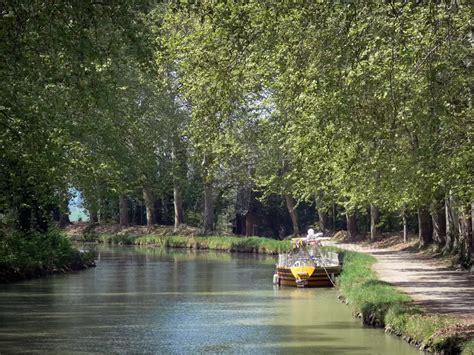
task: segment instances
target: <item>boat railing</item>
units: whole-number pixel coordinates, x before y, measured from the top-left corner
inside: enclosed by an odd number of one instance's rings
[[[335,252],[327,251],[322,251],[320,254],[326,265],[333,265],[335,266],[340,264],[339,258],[339,254]]]
[[[285,253],[279,254],[278,263],[277,265],[280,267],[303,266],[336,266],[340,265],[338,253],[328,251],[314,250],[314,249],[309,251],[309,253],[300,252],[296,254],[289,253]]]

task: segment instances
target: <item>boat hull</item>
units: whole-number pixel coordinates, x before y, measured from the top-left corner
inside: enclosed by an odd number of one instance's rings
[[[304,280],[304,283],[298,281],[290,267],[277,267],[278,281],[280,285],[288,286],[309,287],[332,287],[334,286],[330,278],[334,279],[334,278],[340,274],[341,270],[341,266],[329,266],[325,269],[321,267],[315,267],[313,273],[309,277]]]

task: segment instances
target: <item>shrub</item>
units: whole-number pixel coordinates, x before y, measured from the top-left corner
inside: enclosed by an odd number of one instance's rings
[[[83,268],[87,265],[93,264],[94,256],[88,253],[82,253],[73,247],[68,238],[55,229],[47,233],[31,233],[27,235],[16,233],[7,235],[0,239],[0,283],[26,278],[69,269],[78,269]]]

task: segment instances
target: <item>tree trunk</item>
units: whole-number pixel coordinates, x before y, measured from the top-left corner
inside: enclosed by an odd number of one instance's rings
[[[380,212],[377,206],[376,206],[372,204],[370,206],[370,215],[371,219],[370,230],[370,237],[371,241],[374,241],[376,237],[380,234],[379,228],[380,218]]]
[[[407,243],[408,238],[407,219],[407,209],[405,205],[404,204],[401,210],[401,214],[403,229],[403,239],[404,243]]]
[[[71,222],[69,218],[69,215],[65,214],[61,214],[60,218],[59,225],[60,228],[64,228],[69,225],[71,224]]]
[[[62,211],[60,213],[59,223],[59,227],[62,228],[64,228],[69,225],[71,224],[71,222],[69,218],[69,214]]]
[[[67,193],[66,193],[62,199],[62,200],[59,207],[59,227],[61,228],[65,228],[66,226],[71,224],[69,217],[69,199]]]
[[[319,223],[320,229],[323,234],[326,234],[327,231],[329,231],[329,227],[328,214],[322,207],[317,209],[319,219]]]
[[[119,218],[120,218],[119,222],[121,227],[125,227],[129,226],[129,213],[128,198],[125,196],[120,196],[119,199]]]
[[[133,203],[131,207],[132,209],[132,214],[131,223],[133,224],[140,225],[140,216],[139,218],[140,204],[139,206],[140,201],[136,202],[138,203]]]
[[[153,209],[155,224],[166,224],[167,215],[166,210],[166,204],[163,198],[159,198],[154,200]]]
[[[331,230],[334,234],[336,230],[336,204],[334,201],[332,204],[332,226]]]
[[[460,209],[459,216],[459,262],[464,266],[470,266],[471,261],[472,245],[472,223],[470,206],[468,205]]]
[[[471,205],[471,257],[472,259],[472,254],[474,250],[474,202],[472,202]]]
[[[174,214],[174,229],[176,232],[183,223],[184,223],[184,219],[183,202],[180,187],[176,184],[175,183],[173,190],[173,194]]]
[[[57,222],[59,224],[60,219],[60,215],[61,215],[59,206],[54,206],[51,211],[52,220],[55,222]]]
[[[49,227],[49,222],[46,211],[42,208],[42,207],[39,206],[35,207],[35,208],[36,230],[42,233],[46,233],[48,231]]]
[[[214,195],[213,186],[211,182],[205,182],[204,187],[204,218],[203,225],[204,233],[208,233],[214,231]]]
[[[182,184],[180,183],[183,178],[184,180],[186,173],[185,160],[186,156],[182,148],[183,148],[181,143],[179,137],[175,137],[173,141],[172,147],[173,175],[173,187],[174,221],[174,230],[176,231],[179,229],[180,225],[184,223],[184,218],[183,203],[181,189]]]
[[[105,224],[107,221],[108,214],[107,211],[107,202],[106,198],[102,197],[101,196],[98,200],[98,207],[99,205],[98,212],[98,222],[101,224]]]
[[[324,194],[320,192],[320,193],[316,194],[315,197],[316,206],[318,217],[320,231],[324,234],[326,234],[330,229],[331,228],[329,224],[329,216],[327,203],[324,202]]]
[[[146,216],[147,228],[149,229],[156,223],[154,211],[154,201],[155,203],[153,192],[150,187],[143,187],[143,194],[146,210]]]
[[[90,216],[89,217],[89,221],[91,224],[94,223],[98,223],[98,213],[97,209],[93,208],[92,207],[89,211]]]
[[[406,216],[404,216],[402,217],[403,229],[403,239],[404,243],[407,243],[408,236],[407,235],[407,223]]]
[[[444,253],[451,253],[457,249],[459,229],[459,221],[454,200],[450,193],[445,201],[446,237],[446,241],[445,246],[443,250]]]
[[[289,212],[292,223],[293,229],[293,233],[295,236],[299,236],[300,234],[298,223],[298,218],[296,209],[295,204],[295,200],[289,195],[285,195],[286,205],[287,203],[287,208]]]
[[[160,224],[171,224],[172,217],[171,216],[168,206],[164,197],[155,200],[154,208],[155,218],[155,223]]]
[[[433,241],[433,228],[431,218],[428,207],[423,207],[418,209],[418,230],[419,242],[421,246],[425,246]]]
[[[92,199],[92,198],[88,201],[89,205],[88,207],[89,215],[89,223],[92,224],[99,223],[99,201],[96,199]]]
[[[249,210],[245,216],[245,235],[248,236],[253,236],[256,234],[254,229],[255,229],[256,222],[256,218],[252,210],[250,208]]]
[[[346,212],[347,230],[348,235],[351,240],[355,239],[358,233],[357,220],[356,213],[354,212]]]
[[[437,201],[434,201],[431,207],[431,212],[433,228],[433,241],[438,248],[443,248],[445,244],[446,240],[446,216],[444,208],[444,204]]]

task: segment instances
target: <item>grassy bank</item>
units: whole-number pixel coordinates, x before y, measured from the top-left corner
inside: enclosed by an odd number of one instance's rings
[[[474,355],[474,339],[471,339],[471,340],[465,343],[463,347],[463,355]]]
[[[0,237],[0,283],[4,283],[56,273],[74,270],[80,270],[94,265],[94,255],[91,253],[83,253],[74,248],[68,238],[59,232],[52,231],[46,234],[34,233],[27,236],[16,234],[8,235]]]
[[[338,281],[341,293],[346,301],[353,309],[356,314],[361,317],[365,324],[374,326],[385,327],[386,331],[400,336],[424,350],[449,354],[471,354],[474,347],[473,340],[469,340],[469,334],[452,318],[445,316],[427,314],[414,305],[410,297],[389,284],[379,280],[372,268],[375,258],[366,254],[348,251],[340,251],[344,256],[344,269]]]
[[[222,236],[188,236],[152,235],[142,236],[101,234],[94,237],[94,240],[102,243],[132,245],[146,245],[160,247],[183,248],[216,250],[232,252],[256,253],[265,254],[276,254],[279,252],[290,250],[290,242],[260,237],[244,237]]]

